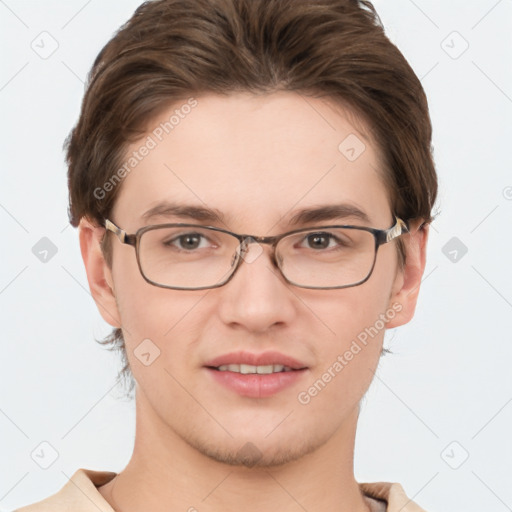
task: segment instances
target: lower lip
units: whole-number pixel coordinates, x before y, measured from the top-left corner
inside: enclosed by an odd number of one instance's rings
[[[214,379],[222,385],[242,396],[254,398],[263,398],[271,396],[281,391],[297,382],[305,373],[307,369],[296,370],[285,372],[280,372],[269,374],[244,374],[228,371],[221,371],[210,368],[207,369]]]

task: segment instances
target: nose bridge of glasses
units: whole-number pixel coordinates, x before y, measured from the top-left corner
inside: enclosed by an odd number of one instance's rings
[[[244,235],[241,240],[240,245],[240,255],[244,261],[251,263],[257,259],[264,251],[263,245],[271,245],[272,250],[270,256],[273,263],[274,259],[273,249],[275,245],[276,237],[272,236],[260,236]],[[254,245],[251,251],[250,244]]]
[[[252,243],[260,244],[271,245],[275,242],[276,236],[267,236],[245,235],[241,235],[241,245],[245,247]]]

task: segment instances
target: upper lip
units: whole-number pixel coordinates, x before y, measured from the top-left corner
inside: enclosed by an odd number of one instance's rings
[[[232,364],[243,364],[255,366],[277,365],[281,365],[289,367],[295,370],[306,368],[307,366],[295,359],[284,354],[274,351],[269,351],[257,354],[244,351],[238,351],[224,354],[206,362],[205,366],[210,367],[217,367]]]

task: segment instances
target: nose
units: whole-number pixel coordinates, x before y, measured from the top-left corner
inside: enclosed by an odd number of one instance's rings
[[[272,252],[270,247],[256,243],[248,243],[244,248],[242,259],[237,270],[229,282],[222,287],[218,289],[222,295],[219,301],[219,313],[224,323],[233,326],[243,327],[249,331],[263,333],[276,326],[288,324],[293,320],[297,310],[296,305],[297,300],[291,288],[274,264],[271,257]]]

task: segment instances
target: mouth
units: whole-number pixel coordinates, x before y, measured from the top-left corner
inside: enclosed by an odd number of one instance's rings
[[[219,385],[241,396],[253,398],[263,398],[272,396],[291,386],[298,384],[308,370],[308,367],[292,357],[275,352],[267,352],[259,354],[244,352],[237,352],[224,355],[207,362],[205,368],[210,376],[213,385]]]
[[[301,369],[295,369],[288,366],[283,365],[279,364],[269,365],[259,365],[259,366],[244,364],[229,364],[216,367],[208,367],[208,368],[219,371],[223,372],[228,371],[236,373],[245,374],[259,374],[264,375],[276,373],[288,372],[300,370]]]
[[[293,357],[274,351],[269,351],[261,353],[253,353],[245,351],[233,352],[219,356],[205,363],[206,367],[220,371],[230,371],[245,374],[253,373],[262,374],[277,373],[285,371],[301,370],[307,368],[307,366]]]

